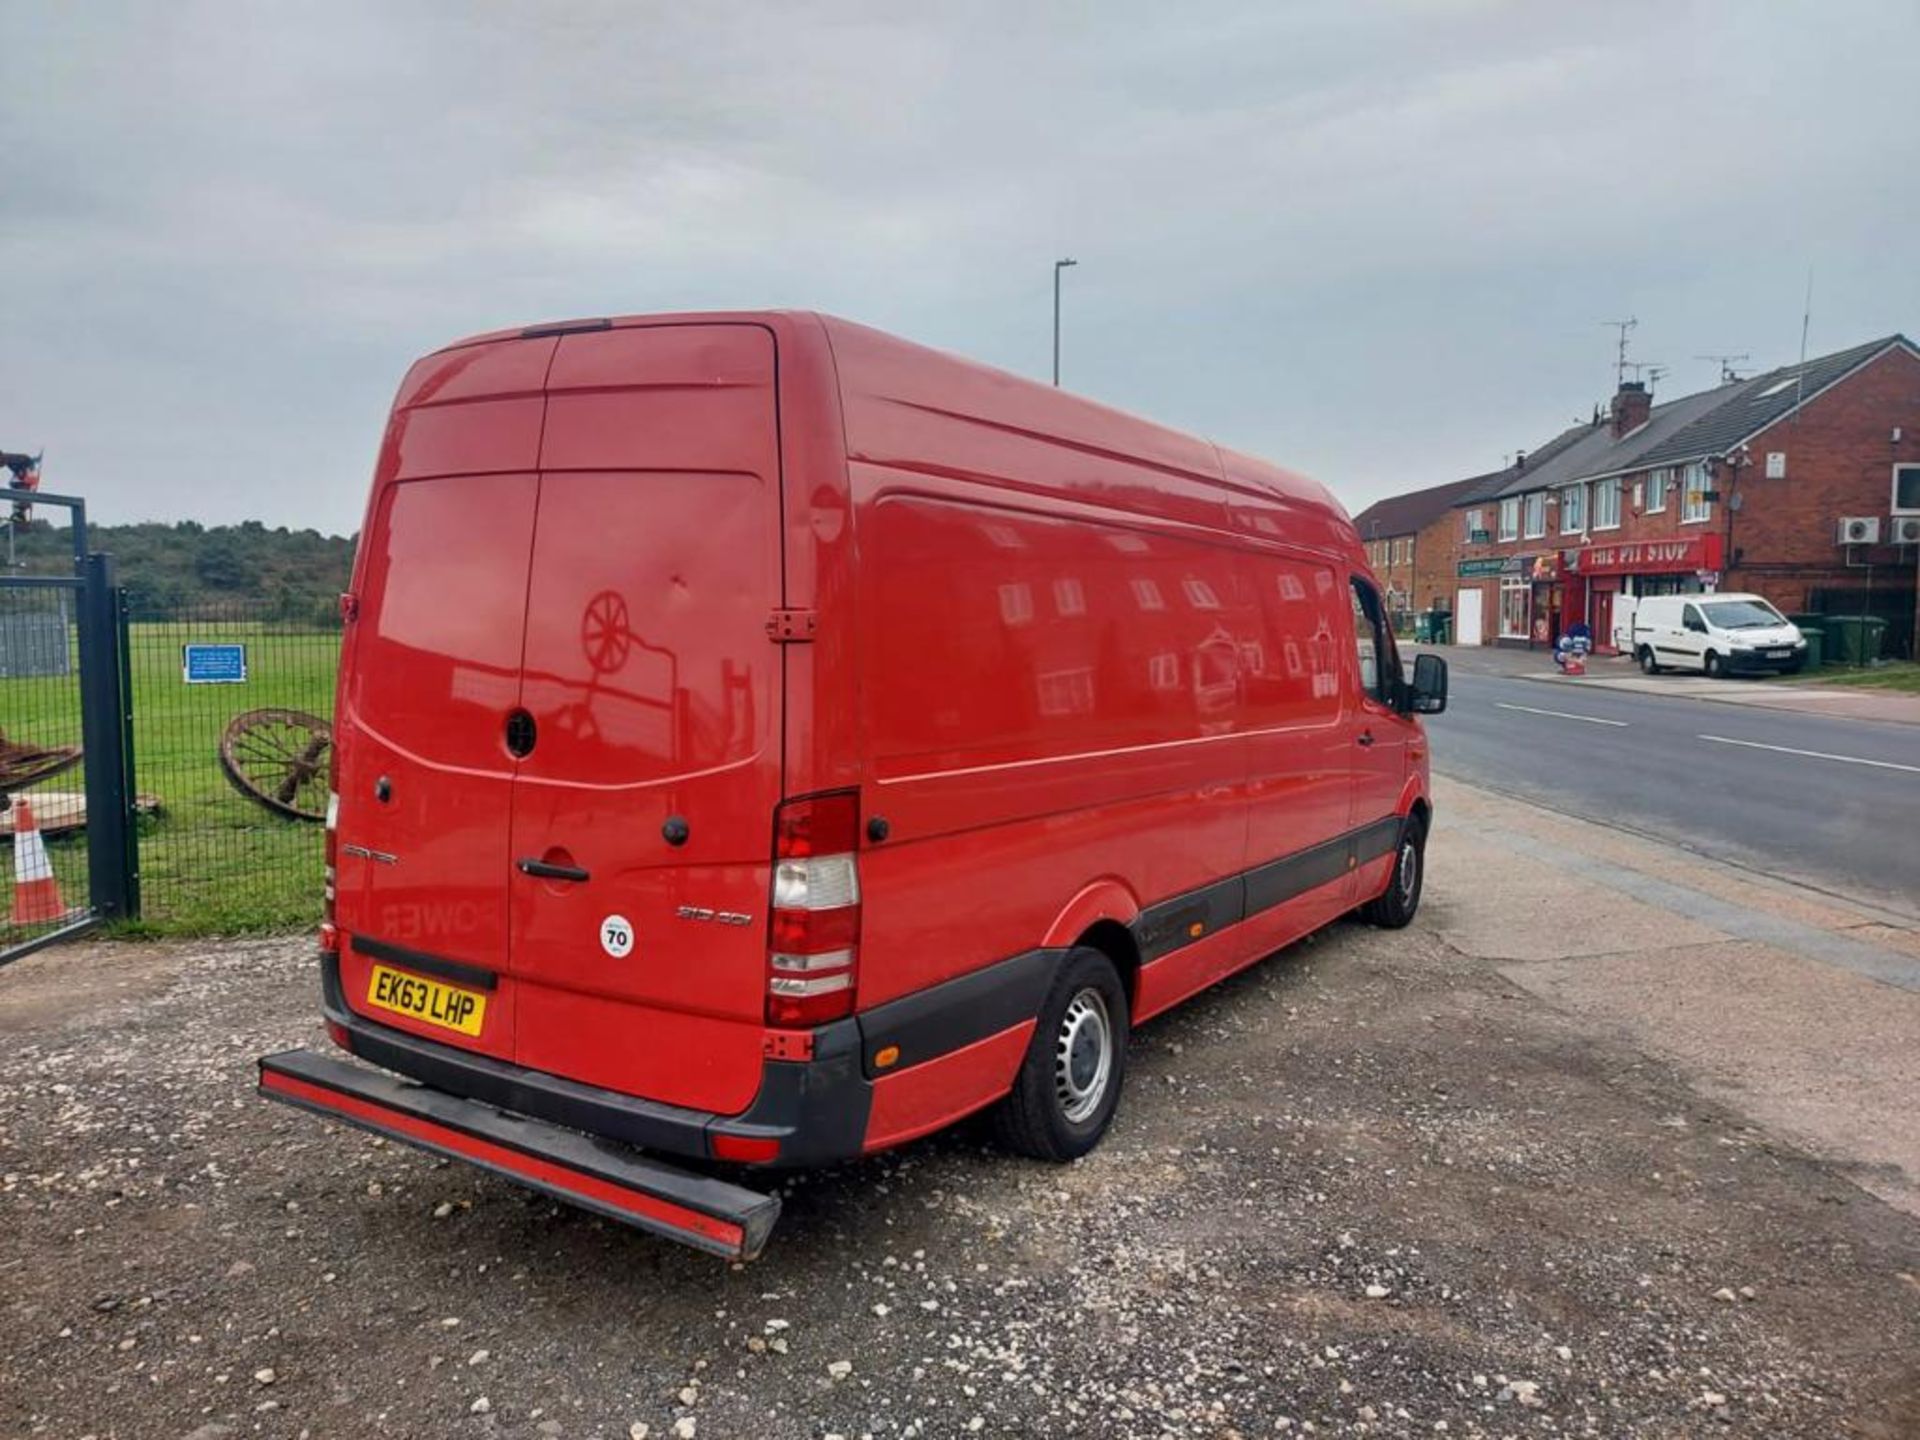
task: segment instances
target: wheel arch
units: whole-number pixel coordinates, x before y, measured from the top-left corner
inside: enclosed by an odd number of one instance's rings
[[[1087,928],[1074,941],[1074,947],[1094,949],[1105,955],[1114,965],[1126,994],[1130,1010],[1137,1008],[1139,974],[1142,961],[1137,941],[1131,929],[1115,920],[1102,918]]]
[[[1432,806],[1427,796],[1423,793],[1415,797],[1407,812],[1410,819],[1417,820],[1423,832],[1431,832]]]

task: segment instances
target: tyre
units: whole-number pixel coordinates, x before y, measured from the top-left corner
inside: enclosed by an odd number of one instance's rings
[[[1032,1158],[1064,1163],[1090,1152],[1105,1133],[1117,1108],[1125,1072],[1129,1025],[1127,994],[1112,960],[1098,950],[1077,947],[1068,954],[1043,1004],[1030,1046],[1011,1091],[991,1115],[995,1137],[1004,1148]]]
[[[1418,818],[1410,816],[1404,824],[1396,847],[1394,867],[1386,889],[1381,895],[1361,906],[1359,912],[1361,920],[1380,928],[1402,928],[1409,924],[1417,911],[1423,889],[1425,826]]]
[[[1719,654],[1709,649],[1705,654],[1703,661],[1703,673],[1710,678],[1725,679],[1727,673],[1725,665]]]
[[[1651,646],[1642,646],[1638,653],[1638,660],[1643,673],[1650,676],[1660,674],[1662,667],[1656,662]]]

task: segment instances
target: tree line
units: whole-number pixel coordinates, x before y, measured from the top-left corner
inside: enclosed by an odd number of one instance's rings
[[[326,536],[313,529],[269,528],[257,520],[219,527],[183,520],[175,523],[89,524],[89,549],[112,553],[135,619],[181,618],[210,613],[296,624],[338,624],[338,596],[348,585],[357,537]],[[70,531],[37,519],[11,536],[13,573],[71,574],[72,542]]]

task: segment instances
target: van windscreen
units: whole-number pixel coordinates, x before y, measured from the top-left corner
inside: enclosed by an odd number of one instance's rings
[[[1704,603],[1702,608],[1709,622],[1718,628],[1732,630],[1759,628],[1772,628],[1787,623],[1783,615],[1762,599],[1732,600]]]

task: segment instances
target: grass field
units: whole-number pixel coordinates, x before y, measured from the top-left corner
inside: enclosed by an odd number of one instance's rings
[[[235,713],[265,707],[285,707],[330,717],[339,640],[337,631],[293,631],[262,622],[138,622],[129,629],[136,789],[157,799],[159,809],[138,822],[143,917],[128,929],[153,933],[240,933],[292,929],[318,922],[323,864],[323,833],[320,825],[282,818],[232,786],[219,764],[219,739]],[[42,746],[80,743],[78,670],[73,676],[0,680],[0,731]],[[239,684],[185,684],[182,675],[182,644],[239,643],[246,647],[247,679]],[[68,904],[86,903],[86,849],[83,835],[50,838],[47,846]],[[44,791],[83,789],[78,768],[39,786]],[[4,942],[12,890],[0,886],[0,943]]]
[[[1920,694],[1920,663],[1909,661],[1892,661],[1882,665],[1862,668],[1828,667],[1796,677],[1794,683],[1806,683],[1824,687],[1836,686],[1881,689]]]

